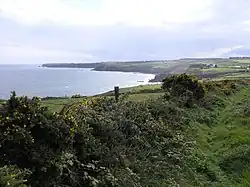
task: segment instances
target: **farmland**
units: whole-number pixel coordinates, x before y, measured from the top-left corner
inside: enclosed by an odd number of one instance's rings
[[[164,77],[175,74],[183,73],[187,73],[195,75],[203,79],[208,79],[243,78],[249,78],[248,72],[249,72],[248,68],[250,67],[250,58],[186,58],[184,59],[173,60],[147,61],[136,61],[114,62],[104,62],[88,64],[54,64],[42,65],[45,67],[60,67],[79,68],[92,67],[94,71],[107,71],[130,72],[136,72],[156,75],[154,79],[151,80],[151,82],[161,82]],[[241,73],[241,76],[236,75]]]

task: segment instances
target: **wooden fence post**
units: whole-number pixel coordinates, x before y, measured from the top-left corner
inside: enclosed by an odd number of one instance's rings
[[[116,101],[118,101],[119,95],[119,88],[120,87],[116,86],[114,88],[115,97]]]

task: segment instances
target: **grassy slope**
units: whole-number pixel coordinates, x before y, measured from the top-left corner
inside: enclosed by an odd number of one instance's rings
[[[220,158],[216,161],[220,164],[227,175],[235,180],[240,177],[242,181],[249,180],[250,183],[250,178],[244,178],[244,172],[250,172],[250,159],[248,158],[250,155],[248,148],[250,144],[250,111],[248,107],[250,103],[250,88],[248,87],[243,89],[228,100],[229,102],[226,108],[222,111],[220,113],[217,120],[217,124],[212,129],[212,144],[210,152],[214,153],[214,157]]]
[[[216,178],[217,182],[215,183],[209,183],[208,186],[228,186],[232,187],[235,186],[243,187],[250,186],[250,111],[250,86],[242,86],[236,93],[229,96],[216,91],[208,93],[208,96],[216,97],[218,99],[212,111],[201,108],[195,108],[190,110],[191,120],[193,119],[192,124],[195,129],[194,138],[197,143],[196,147],[204,157],[208,166],[208,178]],[[129,95],[129,99],[135,101],[140,101],[146,99],[159,97],[162,93],[140,93]],[[144,90],[142,86],[134,89]],[[149,87],[145,86],[144,87],[147,91]]]
[[[250,101],[250,86],[243,88],[235,94],[229,97],[223,96],[217,96],[222,101],[223,105],[215,107],[213,113],[203,111],[205,118],[213,117],[213,124],[209,126],[203,123],[199,124],[200,123],[195,124],[197,129],[196,135],[197,147],[207,159],[209,164],[210,172],[214,174],[219,181],[217,186],[250,186],[250,115],[250,111],[249,107]]]
[[[242,86],[236,93],[228,96],[217,91],[208,93],[208,96],[216,97],[218,100],[214,106],[213,110],[208,110],[200,108],[195,108],[190,110],[190,114],[194,115],[193,120],[193,124],[196,130],[194,134],[195,140],[197,142],[196,147],[204,156],[209,169],[208,174],[208,178],[216,178],[217,182],[208,184],[208,186],[236,186],[243,187],[250,186],[250,111],[250,86]],[[163,94],[161,93],[142,93],[136,94],[129,95],[129,99],[135,101],[140,101],[149,98],[155,98]],[[144,87],[147,91],[150,87],[146,86],[145,87],[141,86],[133,89],[142,91]],[[151,88],[153,89],[158,87],[156,86]],[[211,124],[206,121],[212,121]]]

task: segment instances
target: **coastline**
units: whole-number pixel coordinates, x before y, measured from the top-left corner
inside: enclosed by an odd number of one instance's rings
[[[113,69],[106,70],[94,68],[89,68],[73,67],[62,67],[56,66],[52,67],[40,66],[39,67],[51,69],[50,68],[56,69],[54,68],[63,69],[73,69],[71,68],[78,69],[89,69],[90,71],[101,72],[118,72],[125,73],[142,74],[149,75],[150,77],[151,78],[147,80],[148,82],[149,83],[160,83],[161,81],[157,79],[157,75],[158,76],[160,75],[156,73],[153,73],[145,71],[128,71],[120,69],[118,70],[111,70]],[[146,80],[146,79],[143,81],[144,83]]]
[[[42,64],[42,67],[53,68],[80,68],[82,69],[87,68],[91,68],[91,71],[95,71],[114,72],[135,73],[146,74],[155,75],[149,80],[150,84],[152,82],[162,82],[162,77],[166,78],[169,74],[182,73],[186,71],[189,63],[183,63],[182,61],[178,62],[174,60],[171,61],[167,60],[163,61],[159,60],[160,61],[136,61],[114,62],[110,62],[88,63],[58,63]]]
[[[6,86],[5,89],[0,92],[0,99],[4,100],[8,99],[10,94],[11,90],[15,90],[18,95],[27,95],[28,97],[39,96],[42,98],[50,97],[57,98],[68,98],[74,95],[91,96],[101,94],[113,90],[114,86],[118,86],[122,88],[132,87],[140,85],[146,85],[152,83],[149,81],[156,76],[153,74],[149,74],[137,72],[110,71],[103,72],[97,71],[92,68],[74,68],[77,70],[61,70],[64,69],[74,69],[72,68],[63,68],[59,67],[55,68],[43,68],[37,64],[34,68],[26,67],[26,66],[13,70],[18,73],[20,68],[20,74],[15,74],[22,78],[17,80],[21,83],[25,82],[23,72],[34,72],[32,73],[25,73],[31,75],[29,81],[31,86],[27,86],[27,90],[25,86],[18,87],[20,84],[17,85],[9,81],[10,86]],[[69,78],[74,76],[78,79],[71,79],[57,82],[57,78],[58,79],[56,75],[62,75],[68,72],[78,75],[69,76]],[[45,74],[52,78],[53,81],[50,81],[50,79],[46,80],[46,75],[45,81],[39,82],[38,78]],[[99,73],[102,78],[102,75],[107,78],[106,83],[103,84],[101,78],[98,82]],[[58,83],[55,87],[50,87],[53,82]],[[12,72],[13,68],[11,66],[7,71]],[[89,74],[85,74],[85,71],[94,73]],[[89,84],[93,84],[89,90],[88,87]],[[40,83],[44,88],[39,88]],[[83,83],[88,80],[90,83]],[[50,76],[51,75],[55,75],[54,78]],[[73,86],[68,86],[71,85],[71,81]],[[9,75],[12,73],[6,73]],[[97,86],[94,86],[95,82]],[[59,90],[56,90],[58,86]],[[80,82],[79,84],[76,82]]]

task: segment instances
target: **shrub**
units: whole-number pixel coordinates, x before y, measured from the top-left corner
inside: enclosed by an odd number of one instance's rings
[[[163,80],[163,83],[162,88],[167,91],[170,92],[171,95],[178,96],[182,96],[188,94],[189,96],[192,92],[192,97],[197,100],[202,99],[205,95],[205,90],[203,86],[198,80],[198,79],[191,75],[183,74],[179,74],[181,75],[174,75]]]
[[[87,96],[83,96],[79,94],[75,94],[74,96],[73,94],[71,98],[83,98]]]
[[[72,114],[75,119],[81,119],[79,122],[79,127],[76,133],[74,147],[78,160],[82,163],[91,160],[91,165],[95,168],[105,168],[104,176],[109,176],[109,182],[104,182],[122,186],[163,186],[168,184],[178,182],[176,177],[186,166],[186,158],[190,144],[186,144],[183,134],[181,112],[172,107],[165,111],[166,105],[160,101],[154,105],[150,101],[137,103],[138,102],[121,101],[117,102],[113,99],[100,97],[92,100],[88,100],[86,104],[76,107],[71,107],[76,110]],[[101,176],[99,170],[91,172],[95,179],[101,183],[99,177]],[[162,107],[163,111],[157,113],[157,109]],[[170,178],[173,180],[168,181]]]
[[[110,186],[170,186],[188,184],[195,186],[197,181],[194,175],[197,168],[190,161],[193,143],[187,133],[190,129],[185,110],[178,105],[178,99],[168,100],[160,98],[155,101],[133,102],[127,100],[122,97],[117,103],[113,98],[103,97],[96,97],[80,103],[75,103],[64,108],[60,113],[50,114],[46,107],[42,107],[39,98],[17,97],[14,92],[10,99],[0,107],[0,166],[9,165],[16,165],[18,170],[23,171],[27,169],[31,172],[27,179],[27,184],[33,187],[58,186],[99,186],[103,187]],[[184,93],[196,93],[188,90],[177,95],[181,98]]]

